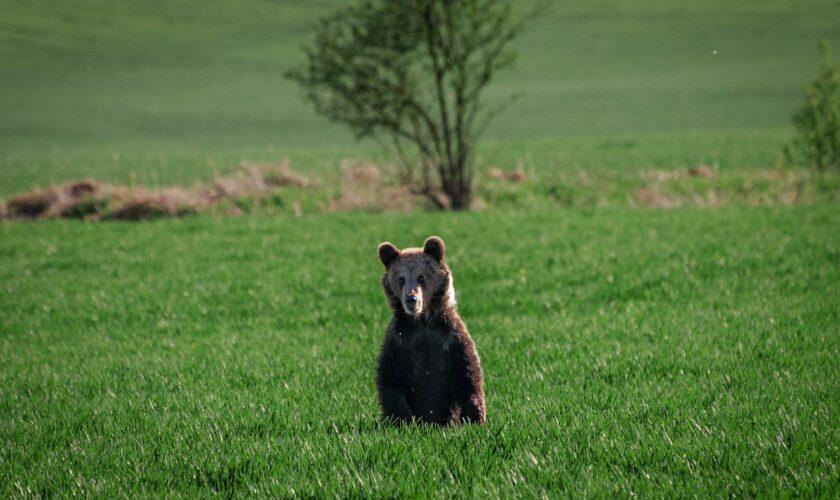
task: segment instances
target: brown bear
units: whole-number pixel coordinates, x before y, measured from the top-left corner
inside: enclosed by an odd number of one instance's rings
[[[445,244],[439,237],[431,236],[425,242],[423,248],[409,248],[401,251],[390,242],[379,244],[378,255],[385,269],[381,282],[393,315],[388,327],[378,360],[376,383],[383,417],[399,425],[412,420],[443,425],[465,422],[484,423],[486,418],[482,374],[478,355],[466,327],[456,311],[451,273],[444,259]]]

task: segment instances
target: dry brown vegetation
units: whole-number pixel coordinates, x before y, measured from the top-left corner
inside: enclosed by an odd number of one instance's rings
[[[837,190],[836,179],[806,170],[776,169],[740,171],[736,174],[721,175],[717,166],[702,164],[687,169],[670,171],[653,170],[642,173],[642,185],[633,190],[629,205],[662,208],[671,208],[685,206],[714,207],[734,204],[757,205],[786,205],[807,202],[836,200],[840,194]]]
[[[6,201],[0,200],[0,215],[10,219],[27,220],[57,218],[75,218],[87,220],[140,220],[160,217],[188,215],[212,210],[227,214],[240,214],[252,206],[290,189],[299,194],[304,191],[318,192],[323,196],[309,196],[318,199],[315,209],[319,211],[407,211],[425,208],[429,205],[427,198],[399,180],[395,167],[384,169],[368,161],[345,160],[341,162],[339,177],[316,180],[291,169],[289,160],[274,163],[259,163],[243,162],[228,175],[215,177],[211,181],[187,187],[168,187],[159,189],[123,186],[91,180],[64,183],[19,194]],[[303,215],[303,206],[300,199],[296,199],[288,205],[296,215]]]
[[[488,177],[499,180],[506,181],[513,183],[519,183],[524,181],[528,178],[525,173],[524,168],[521,164],[518,164],[515,169],[509,171],[505,171],[496,167],[489,168],[487,172]]]
[[[139,220],[165,216],[179,216],[197,213],[220,204],[224,201],[245,198],[257,198],[265,196],[282,187],[310,188],[316,184],[309,178],[292,170],[287,160],[277,163],[242,164],[228,176],[218,176],[208,183],[198,183],[190,187],[169,187],[158,189],[123,186],[91,180],[75,181],[19,194],[0,204],[3,216],[7,218],[30,220],[44,218],[76,218],[90,220]],[[235,211],[235,205],[231,205],[231,211]]]
[[[424,206],[424,200],[406,185],[388,180],[397,178],[391,171],[384,175],[381,168],[367,161],[357,162],[345,160],[341,162],[338,195],[330,201],[330,209],[334,211],[362,210],[381,211],[410,211]]]
[[[0,202],[0,216],[10,219],[27,220],[51,218],[72,218],[88,220],[134,220],[187,215],[206,212],[235,215],[256,210],[290,212],[299,216],[306,212],[345,211],[408,211],[434,208],[439,205],[429,201],[429,193],[418,191],[402,179],[399,167],[378,165],[366,160],[343,160],[338,175],[314,179],[293,170],[288,160],[274,163],[241,163],[227,175],[188,187],[170,187],[155,189],[138,186],[131,187],[99,182],[91,179],[35,189]],[[733,172],[721,172],[718,166],[701,163],[693,167],[671,170],[649,170],[641,172],[617,172],[561,171],[532,175],[519,163],[512,169],[488,168],[480,184],[480,195],[473,199],[472,208],[529,209],[556,206],[636,206],[662,208],[690,206],[711,207],[736,204],[747,205],[778,205],[840,201],[840,175],[797,169],[740,170]],[[440,201],[445,204],[446,198],[441,192]]]

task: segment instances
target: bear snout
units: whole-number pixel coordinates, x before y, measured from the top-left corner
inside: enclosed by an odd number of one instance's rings
[[[407,313],[411,314],[415,314],[419,313],[422,308],[422,302],[420,298],[416,295],[407,295],[404,300],[403,303]]]

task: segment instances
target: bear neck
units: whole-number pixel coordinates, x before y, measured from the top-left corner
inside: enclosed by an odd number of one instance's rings
[[[416,316],[408,314],[401,308],[394,310],[394,315],[399,324],[411,327],[432,326],[442,325],[448,323],[448,316],[443,309],[432,310],[431,308]]]

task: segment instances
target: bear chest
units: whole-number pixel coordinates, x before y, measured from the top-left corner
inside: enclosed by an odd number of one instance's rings
[[[415,381],[420,382],[432,383],[447,376],[452,364],[454,341],[453,336],[447,332],[421,331],[411,335],[401,335],[402,339],[401,345],[404,373]]]

